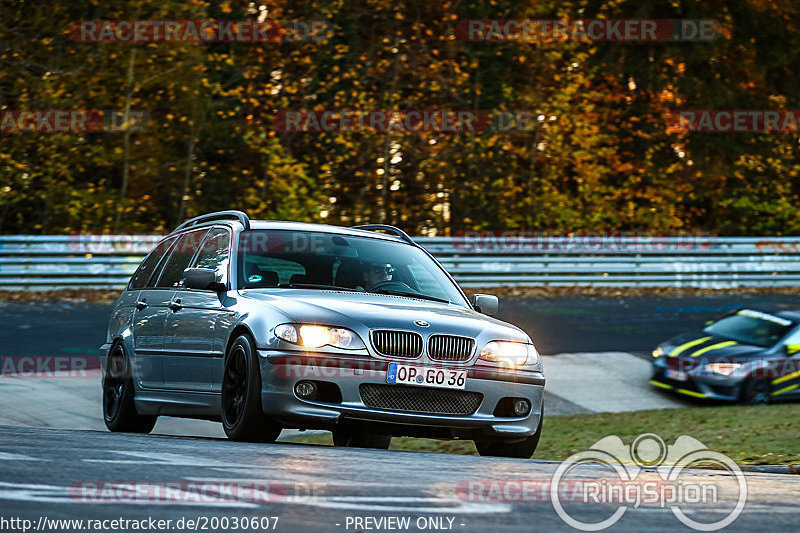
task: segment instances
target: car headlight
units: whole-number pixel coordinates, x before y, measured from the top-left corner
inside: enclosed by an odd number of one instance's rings
[[[365,347],[359,336],[351,330],[343,328],[305,324],[284,324],[275,328],[275,335],[282,340],[310,349],[314,349],[326,346],[330,346],[343,349],[360,349]]]
[[[731,374],[742,366],[740,363],[712,363],[704,366],[703,369],[708,373],[718,374],[727,376]]]
[[[527,364],[532,365],[538,363],[539,357],[538,353],[533,345],[519,342],[509,341],[491,341],[484,347],[479,356],[479,358],[486,361],[495,362],[511,366],[518,366]]]
[[[664,355],[664,352],[661,346],[658,347],[652,351],[652,355],[655,359]]]

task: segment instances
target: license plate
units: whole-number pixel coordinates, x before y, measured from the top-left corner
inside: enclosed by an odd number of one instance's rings
[[[688,378],[687,372],[674,369],[668,368],[666,370],[666,377],[674,380],[681,381],[686,381]]]
[[[392,383],[412,385],[426,387],[457,389],[465,389],[467,370],[455,370],[451,369],[390,363],[387,372],[387,383]]]

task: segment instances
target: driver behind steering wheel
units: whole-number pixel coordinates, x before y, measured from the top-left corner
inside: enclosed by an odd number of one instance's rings
[[[370,290],[382,283],[392,281],[395,270],[390,263],[372,263],[361,273],[364,281],[363,286],[363,290]]]

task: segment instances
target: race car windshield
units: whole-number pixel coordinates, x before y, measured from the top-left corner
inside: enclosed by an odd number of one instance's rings
[[[705,333],[726,338],[746,344],[764,347],[772,346],[787,334],[794,324],[790,321],[782,318],[753,311],[745,310],[719,320],[703,329]]]
[[[287,230],[247,230],[240,235],[238,272],[239,286],[248,289],[339,289],[379,294],[388,294],[456,304],[466,307],[468,303],[455,285],[439,266],[422,250],[412,245],[376,238],[318,232]]]

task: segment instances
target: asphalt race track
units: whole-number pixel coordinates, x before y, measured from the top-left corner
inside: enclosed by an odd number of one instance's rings
[[[553,504],[534,490],[525,498],[513,490],[493,499],[471,491],[473,486],[517,487],[524,483],[546,488],[559,463],[438,454],[334,448],[283,442],[273,445],[236,443],[225,440],[218,423],[162,418],[151,436],[124,435],[105,432],[100,416],[98,375],[87,378],[25,379],[0,376],[0,519],[31,520],[30,528],[45,531],[79,531],[79,526],[49,523],[53,519],[102,520],[173,520],[166,530],[220,531],[245,518],[261,520],[258,531],[385,531],[394,530],[531,531],[572,530],[555,512]],[[546,431],[558,431],[556,414],[696,405],[651,390],[644,382],[648,368],[647,353],[657,342],[741,305],[771,310],[799,307],[792,296],[764,296],[642,299],[593,298],[503,299],[500,317],[522,326],[545,354],[561,354],[545,358],[548,386]],[[103,341],[110,305],[78,303],[0,303],[0,356],[92,356]],[[749,494],[743,514],[726,530],[794,530],[800,518],[800,476],[746,473]],[[669,508],[644,505],[628,509],[611,530],[654,531],[687,530]],[[591,523],[607,518],[617,509],[616,504],[566,503],[570,516]],[[681,509],[693,520],[711,522],[721,519],[732,494],[721,489],[721,505],[689,504]],[[694,479],[730,485],[733,479],[718,472],[696,471]],[[594,480],[613,479],[611,471],[582,465],[581,477]],[[0,522],[0,532],[22,531],[23,522]],[[104,523],[103,531],[125,531],[123,525]],[[648,470],[640,475],[657,479],[658,474]],[[216,489],[196,491],[197,485],[210,485]]]
[[[109,519],[199,520],[210,528],[212,517],[243,518],[278,517],[276,531],[369,531],[367,527],[356,528],[355,518],[409,517],[409,530],[502,531],[536,531],[571,530],[555,513],[552,503],[529,496],[524,500],[511,490],[502,501],[485,501],[480,491],[470,491],[470,482],[487,486],[493,480],[510,487],[509,482],[548,483],[558,463],[422,453],[333,448],[296,444],[249,444],[210,439],[123,435],[97,432],[4,427],[0,429],[0,445],[3,473],[0,489],[1,515],[46,523],[54,519],[100,520]],[[748,502],[743,513],[728,530],[794,530],[800,515],[800,480],[795,476],[752,474],[748,476]],[[628,508],[614,530],[655,532],[685,529],[668,508],[644,507]],[[564,504],[570,515],[585,522],[599,521],[613,514],[616,504]],[[724,518],[718,506],[693,505],[682,508],[693,520],[711,522]],[[610,472],[586,465],[583,477],[608,477]],[[694,479],[720,479],[719,473],[698,471]],[[172,493],[155,490],[170,483],[176,487]],[[639,475],[656,477],[652,472]]]

